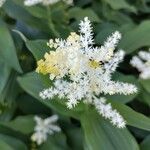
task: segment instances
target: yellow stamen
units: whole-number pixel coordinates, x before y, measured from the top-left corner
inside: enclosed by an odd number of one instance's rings
[[[90,67],[95,69],[101,66],[100,62],[99,62],[95,60],[91,60],[90,59],[89,64]]]
[[[44,56],[45,60],[42,60],[42,59],[37,62],[37,65],[36,72],[41,73],[45,75],[46,74],[52,74],[56,76],[58,76],[60,73],[58,66],[57,68],[57,63],[59,59],[59,53],[57,53],[53,51],[49,54],[47,53],[46,52]]]

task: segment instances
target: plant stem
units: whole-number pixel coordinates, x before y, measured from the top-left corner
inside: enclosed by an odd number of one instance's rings
[[[49,27],[52,31],[53,33],[56,37],[60,37],[60,35],[55,28],[55,27],[52,20],[51,11],[49,6],[45,7],[47,8],[47,12],[48,22]]]

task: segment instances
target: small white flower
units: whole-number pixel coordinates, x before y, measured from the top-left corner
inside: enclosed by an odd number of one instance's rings
[[[102,97],[103,98],[97,99],[99,98],[94,97],[94,104],[96,109],[99,113],[100,114],[107,119],[109,119],[113,125],[117,126],[119,128],[124,128],[126,124],[125,120],[123,118],[117,111],[118,110],[113,110],[111,105],[109,102],[107,105],[106,100],[106,99]]]
[[[134,56],[131,61],[132,62],[130,62],[133,67],[137,68],[140,73],[141,71],[140,75],[140,78],[145,79],[150,79],[150,51],[146,52],[147,51],[141,51],[137,54],[140,56]]]
[[[60,127],[55,124],[58,119],[58,116],[56,115],[54,115],[45,119],[43,119],[37,116],[35,116],[36,125],[34,129],[34,131],[35,131],[31,137],[31,140],[35,142],[39,145],[46,141],[48,137],[48,135],[51,135],[55,133],[53,132],[59,132],[61,131]]]
[[[2,5],[7,1],[5,0],[0,0],[0,7],[4,6]]]
[[[71,5],[73,2],[73,0],[25,0],[24,3],[24,5],[28,6],[32,6],[40,3],[46,6],[48,5],[52,5],[59,2],[60,1],[62,1],[69,5]]]
[[[96,95],[98,98],[100,94],[108,94],[113,95],[117,93],[126,95],[134,93],[138,90],[134,85],[117,81],[112,81],[111,77],[114,72],[118,66],[118,64],[122,61],[125,54],[123,50],[119,50],[118,52],[115,52],[116,45],[117,45],[122,35],[117,31],[107,38],[107,39],[103,46],[99,47],[94,47],[93,33],[91,23],[86,16],[82,22],[81,20],[79,34],[72,32],[71,33],[66,40],[59,39],[51,40],[49,41],[48,46],[57,50],[53,51],[50,51],[50,54],[46,53],[43,60],[38,61],[38,66],[36,71],[39,73],[48,74],[50,75],[50,79],[54,79],[54,85],[51,87],[40,92],[40,97],[43,99],[50,99],[57,95],[61,99],[67,99],[67,106],[70,110],[77,105],[81,101],[95,105],[93,99]],[[105,117],[107,116],[115,126],[121,120],[119,116],[116,120],[112,118],[107,110],[112,110],[111,105],[103,105],[106,112]],[[114,117],[117,113],[113,113]],[[120,126],[121,122],[118,126],[119,127]],[[113,111],[110,111],[111,114]]]

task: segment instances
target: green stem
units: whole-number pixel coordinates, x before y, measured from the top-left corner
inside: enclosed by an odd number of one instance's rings
[[[49,6],[47,6],[47,10],[48,24],[50,29],[51,29],[53,33],[56,37],[60,37],[60,35],[55,28],[54,24],[52,20],[51,11]]]

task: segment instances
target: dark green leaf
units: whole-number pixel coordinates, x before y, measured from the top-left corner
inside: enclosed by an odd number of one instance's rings
[[[50,49],[47,45],[47,41],[45,40],[37,40],[33,41],[27,41],[26,44],[27,48],[29,49],[36,59],[37,60],[38,60],[43,58],[45,53],[49,51],[50,51]]]
[[[136,12],[136,8],[133,6],[132,6],[125,1],[127,0],[118,0],[120,1],[116,0],[111,1],[113,0],[106,0],[106,1],[112,8],[116,10],[121,9],[126,9],[132,12]]]
[[[17,150],[27,150],[27,148],[25,144],[21,141],[20,140],[10,136],[2,134],[0,134],[0,139],[8,144],[12,149]],[[2,149],[2,150],[6,150],[4,149]],[[1,147],[0,148],[1,150]]]
[[[34,97],[42,103],[49,107],[50,108],[51,108],[64,115],[76,117],[79,117],[81,112],[83,111],[84,104],[79,104],[78,106],[71,110],[68,109],[65,103],[65,100],[59,100],[55,99],[49,100],[42,100],[39,96],[39,92],[43,90],[45,88],[46,88],[43,84],[41,79],[39,75],[37,73],[33,72],[34,73],[30,73],[22,77],[20,77],[19,76],[18,81],[20,85],[23,89]]]
[[[91,9],[82,9],[78,7],[73,7],[73,8],[69,10],[69,16],[70,18],[74,18],[78,20],[79,22],[79,20],[83,20],[83,18],[87,16],[88,18],[89,16],[89,19],[93,22],[100,22],[100,19],[95,12]]]
[[[112,106],[117,109],[117,110],[124,118],[127,122],[127,124],[138,128],[150,131],[150,119],[142,114],[135,111],[129,107],[125,105],[118,102],[111,101]]]
[[[148,80],[140,80],[140,82],[144,88],[146,90],[148,90],[146,91],[150,93],[150,79]]]
[[[20,66],[19,63],[17,56],[15,47],[13,41],[13,40],[5,23],[0,19],[0,49],[1,59],[9,66],[15,69],[20,72],[22,71]]]
[[[34,116],[20,116],[18,117],[13,120],[9,122],[0,122],[1,125],[5,125],[5,126],[10,128],[14,130],[15,131],[21,132],[21,133],[25,134],[29,134],[33,132],[33,127],[34,129],[35,123],[33,117]]]
[[[143,140],[145,141],[142,141],[142,143],[140,145],[141,150],[149,150],[150,148],[150,135],[148,136]]]
[[[150,27],[150,21],[148,20],[146,21],[144,21],[134,29],[131,31],[127,32],[124,34],[122,39],[119,45],[119,47],[123,49],[128,53],[130,53],[144,46],[149,46],[150,44],[150,33],[149,35]]]
[[[49,150],[47,149],[54,150],[69,150],[69,149],[66,142],[66,138],[64,134],[60,133],[58,134],[57,134],[50,136],[49,137],[45,143],[38,149],[41,150]]]
[[[91,111],[89,108],[88,111],[84,114],[82,115],[81,119],[81,123],[84,131],[85,139],[85,149],[88,150],[128,150],[139,150],[138,145],[133,137],[129,132],[127,129],[118,129],[110,124],[109,121],[107,121],[105,120],[94,111]]]

